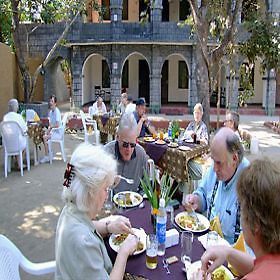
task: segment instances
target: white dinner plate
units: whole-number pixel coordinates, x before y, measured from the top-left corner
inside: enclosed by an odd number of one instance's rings
[[[198,271],[199,268],[201,268],[201,261],[197,261],[197,262],[192,263],[189,268],[187,272],[187,279],[192,280],[196,280],[195,275],[194,275],[196,271]],[[229,269],[222,265],[223,266],[218,267],[213,273],[216,273],[221,270],[224,270],[227,277],[226,276],[225,280],[230,280],[234,279],[234,277],[232,273],[231,273]]]
[[[177,148],[179,146],[178,143],[172,142],[171,141],[168,145],[168,147],[175,148]]]
[[[113,200],[115,204],[119,206],[129,208],[131,207],[135,207],[142,203],[143,199],[143,197],[139,194],[135,192],[129,191],[122,191],[124,192],[120,192],[114,195]],[[120,206],[118,200],[118,195],[120,194],[124,194],[126,198],[126,204],[124,205],[120,204]],[[131,202],[131,203],[127,201],[130,200]]]
[[[192,149],[190,147],[186,146],[179,146],[179,149],[182,151],[189,151]]]
[[[176,224],[183,229],[186,230],[198,233],[199,232],[203,232],[207,230],[210,226],[210,223],[206,217],[201,214],[197,213],[196,214],[200,222],[203,226],[203,229],[198,228],[194,218],[190,218],[189,227],[186,225],[182,225],[182,223],[180,223],[180,219],[181,221],[184,216],[187,220],[188,218],[186,217],[192,217],[191,216],[187,211],[183,211],[185,212],[181,212],[176,215],[175,220]]]
[[[133,255],[137,255],[140,254],[146,250],[146,234],[144,230],[145,229],[142,229],[132,228],[133,232],[139,237],[139,241],[143,244],[143,249],[138,251],[135,251]],[[109,244],[112,249],[116,252],[118,252],[119,249],[121,245],[122,244],[116,245],[115,242],[114,243],[116,237],[120,236],[120,234],[112,234],[109,239]]]

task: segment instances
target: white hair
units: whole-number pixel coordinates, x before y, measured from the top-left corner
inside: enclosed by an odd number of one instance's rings
[[[196,112],[194,111],[199,110],[203,115],[203,107],[201,103],[197,103],[194,107],[193,111]]]
[[[65,202],[73,202],[81,212],[88,212],[90,208],[94,208],[95,206],[92,198],[99,192],[101,187],[106,183],[108,186],[113,185],[115,176],[117,172],[117,163],[115,159],[100,146],[96,146],[86,143],[82,143],[76,148],[71,157],[70,164],[73,165],[73,177],[69,187],[63,189],[62,197]]]
[[[134,132],[137,133],[137,123],[133,114],[134,113],[124,113],[121,118],[117,131],[118,135],[119,134],[126,130],[132,131],[136,131]]]
[[[18,103],[17,99],[10,99],[8,103],[8,111],[11,112],[17,112],[18,110]]]

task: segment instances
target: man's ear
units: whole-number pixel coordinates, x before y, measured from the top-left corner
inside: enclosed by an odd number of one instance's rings
[[[234,162],[238,162],[239,158],[238,153],[234,152],[232,156]]]

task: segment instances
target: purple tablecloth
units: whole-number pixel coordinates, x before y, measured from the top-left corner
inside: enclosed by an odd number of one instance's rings
[[[174,255],[178,257],[179,261],[169,266],[171,274],[166,274],[166,271],[163,267],[162,261],[162,257],[158,257],[158,265],[156,269],[152,270],[146,268],[145,259],[145,252],[141,254],[134,256],[130,257],[127,264],[126,271],[134,275],[141,276],[150,279],[186,279],[186,274],[182,271],[183,265],[180,259],[180,244],[166,249],[165,257],[167,258]],[[142,227],[146,233],[153,233],[153,226],[151,222],[151,217],[150,204],[145,200],[145,207],[141,209],[137,208],[128,211],[123,214],[129,218],[131,222],[133,227],[138,228]],[[197,238],[200,235],[195,235],[193,246],[192,259],[193,262],[199,260],[204,251],[203,247]],[[113,262],[116,258],[116,254],[109,246],[107,241],[106,244],[109,255]],[[182,209],[178,210],[174,213],[182,211]],[[169,224],[166,228],[170,228]]]

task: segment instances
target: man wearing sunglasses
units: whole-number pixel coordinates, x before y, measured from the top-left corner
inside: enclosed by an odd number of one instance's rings
[[[132,113],[128,114],[126,113],[122,115],[117,132],[117,139],[112,141],[105,145],[105,149],[110,153],[114,155],[118,162],[118,174],[124,177],[135,180],[133,184],[129,184],[123,180],[120,181],[114,190],[115,193],[128,190],[137,192],[139,191],[140,179],[143,177],[144,171],[147,167],[147,163],[148,157],[144,149],[140,145],[136,143],[137,135],[137,124],[134,117]]]

